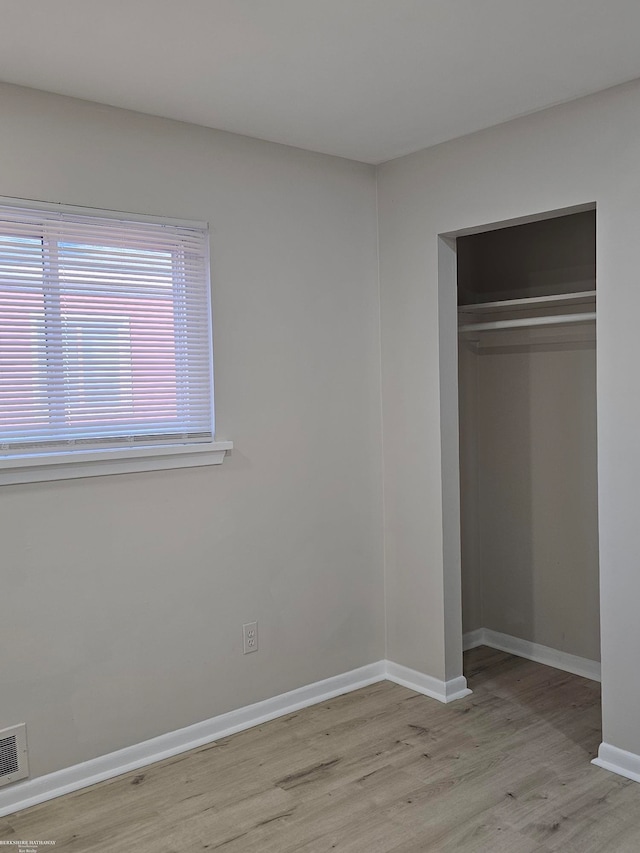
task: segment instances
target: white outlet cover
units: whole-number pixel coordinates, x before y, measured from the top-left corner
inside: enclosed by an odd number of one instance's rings
[[[258,651],[258,629],[257,622],[243,623],[243,653],[247,654]]]

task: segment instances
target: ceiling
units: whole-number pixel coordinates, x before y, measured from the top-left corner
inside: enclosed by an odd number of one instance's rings
[[[0,0],[0,80],[372,163],[378,163],[537,110],[640,77],[640,2],[634,0],[317,0]]]

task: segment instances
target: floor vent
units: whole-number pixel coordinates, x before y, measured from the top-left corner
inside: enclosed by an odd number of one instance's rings
[[[23,724],[0,730],[0,787],[28,777],[28,768],[26,734],[26,727],[24,723]]]

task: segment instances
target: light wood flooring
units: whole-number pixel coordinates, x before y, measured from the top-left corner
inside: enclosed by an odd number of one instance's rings
[[[0,840],[41,839],[56,840],[55,853],[179,853],[204,850],[226,853],[421,853],[426,850],[441,853],[640,853],[640,785],[590,765],[600,742],[600,688],[594,682],[482,647],[465,654],[465,669],[473,695],[447,706],[386,681],[299,712],[116,779],[0,819]]]

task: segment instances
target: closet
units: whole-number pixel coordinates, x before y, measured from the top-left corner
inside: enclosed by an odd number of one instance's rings
[[[599,620],[596,427],[596,346],[595,209],[457,238],[459,346],[459,397],[463,623],[466,647],[483,642],[515,649],[533,649],[532,643],[556,652],[557,665],[585,674],[599,670]]]

